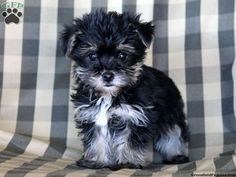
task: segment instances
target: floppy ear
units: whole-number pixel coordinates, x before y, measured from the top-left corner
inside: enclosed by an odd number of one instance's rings
[[[152,22],[148,22],[144,23],[140,22],[142,23],[138,23],[136,26],[136,30],[140,39],[141,39],[142,43],[147,47],[149,47],[152,41],[154,34],[154,24],[153,26]]]
[[[69,26],[65,26],[63,32],[62,30],[60,38],[61,40],[61,44],[64,55],[68,58],[70,58],[71,53],[74,48],[74,47],[76,43],[76,36],[79,34],[81,34],[80,30],[77,29],[75,25],[71,25]]]

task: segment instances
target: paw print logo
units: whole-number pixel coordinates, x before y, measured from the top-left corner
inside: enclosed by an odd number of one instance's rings
[[[18,12],[18,10],[16,8],[12,9],[8,8],[8,9],[5,10],[7,11],[2,12],[2,17],[3,15],[6,24],[13,23],[17,24],[19,23],[19,19],[22,15],[22,12]]]

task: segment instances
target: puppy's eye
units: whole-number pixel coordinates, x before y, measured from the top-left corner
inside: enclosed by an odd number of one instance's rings
[[[91,61],[95,61],[97,58],[98,57],[96,53],[92,53],[94,54],[90,54],[89,57]]]
[[[118,58],[123,61],[126,61],[127,57],[127,55],[126,54],[121,52],[120,54],[119,52]]]

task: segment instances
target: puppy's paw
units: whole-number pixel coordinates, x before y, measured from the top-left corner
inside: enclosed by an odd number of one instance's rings
[[[104,164],[96,162],[97,161],[91,161],[83,159],[81,159],[77,161],[76,164],[77,166],[85,168],[96,169],[105,168],[106,166]]]
[[[119,170],[123,168],[136,169],[140,169],[144,168],[140,165],[133,164],[129,163],[125,163],[123,164],[110,165],[109,168],[109,169],[113,171]]]
[[[166,164],[180,164],[189,162],[189,158],[187,156],[183,155],[179,155],[175,156],[171,159],[173,160],[164,160],[163,163]]]

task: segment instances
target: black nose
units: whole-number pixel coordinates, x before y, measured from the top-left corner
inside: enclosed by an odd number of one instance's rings
[[[111,72],[104,72],[102,75],[103,80],[107,82],[111,82],[114,78],[114,74]]]

